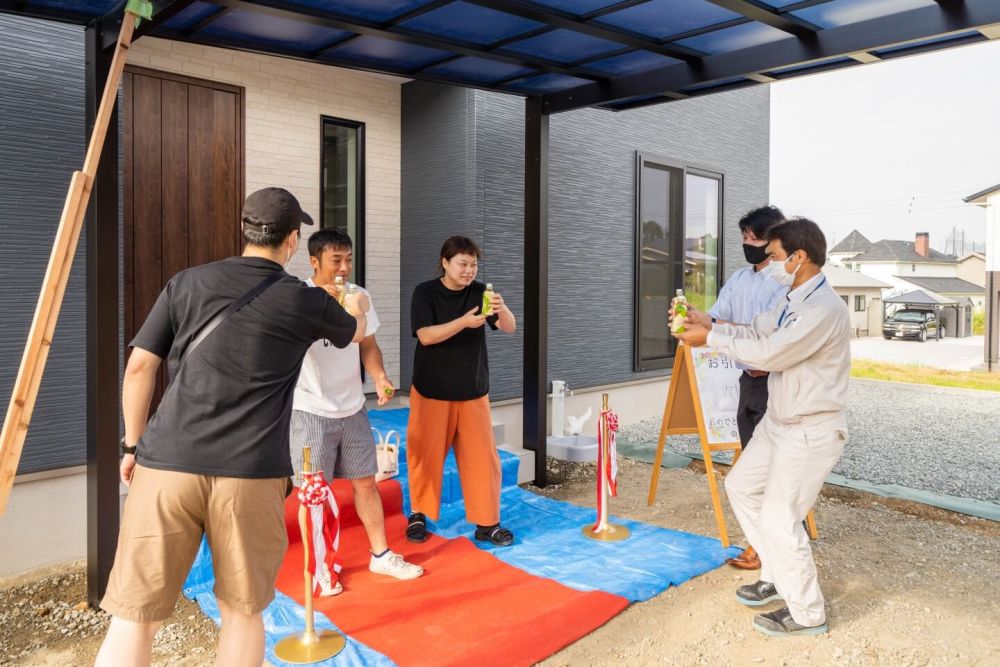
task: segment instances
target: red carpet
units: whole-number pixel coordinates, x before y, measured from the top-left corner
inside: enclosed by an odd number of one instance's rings
[[[410,544],[405,538],[406,519],[401,514],[401,488],[392,480],[379,484],[386,516],[386,528],[391,548],[425,568],[424,577],[404,582],[368,572],[368,540],[354,510],[349,482],[338,481],[333,485],[342,514],[341,553],[343,594],[330,598],[315,598],[316,611],[325,614],[341,630],[405,667],[409,665],[500,665],[531,665],[594,630],[630,604],[625,598],[598,591],[580,592],[548,579],[539,578],[501,562],[466,539],[447,540],[433,535],[425,544]],[[285,505],[290,546],[276,583],[278,589],[303,605],[302,546],[297,520],[298,502],[294,493]]]

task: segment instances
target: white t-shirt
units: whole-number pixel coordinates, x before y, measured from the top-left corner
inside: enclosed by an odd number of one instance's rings
[[[350,343],[346,348],[336,348],[328,340],[321,340],[312,345],[305,356],[294,395],[294,409],[330,418],[345,418],[353,415],[363,408],[365,401],[361,377],[360,347],[358,343]],[[375,334],[380,325],[369,294],[366,336]],[[312,279],[306,279],[306,285],[316,287]],[[363,288],[359,287],[360,292],[368,294]]]

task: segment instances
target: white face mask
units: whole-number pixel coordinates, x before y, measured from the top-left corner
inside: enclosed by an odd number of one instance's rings
[[[298,243],[296,238],[296,242],[293,247],[290,243],[284,264],[286,267],[289,262],[291,258],[297,250]]]
[[[800,263],[791,274],[786,271],[786,264],[794,256],[790,256],[785,260],[780,262],[776,261],[772,261],[767,267],[771,277],[780,284],[786,286],[790,286],[794,283],[795,275],[801,266]]]

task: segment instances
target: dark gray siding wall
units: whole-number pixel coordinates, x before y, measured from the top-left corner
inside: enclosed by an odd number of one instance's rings
[[[578,388],[666,374],[662,371],[642,374],[633,372],[635,153],[639,151],[720,171],[725,177],[723,233],[726,276],[743,264],[737,221],[742,212],[767,201],[769,157],[769,91],[764,85],[751,88],[622,113],[588,110],[555,115],[550,120],[549,254],[549,379],[561,379]],[[430,84],[410,83],[403,86],[402,291],[404,302],[416,283],[413,268],[433,265],[438,244],[451,233],[465,233],[484,242],[486,257],[481,274],[503,293],[516,314],[523,304],[522,272],[523,246],[523,100],[498,94],[454,90]],[[492,399],[520,396],[521,334],[490,337]],[[404,316],[402,362],[404,383],[408,383],[413,348],[408,319]]]
[[[6,413],[72,172],[82,165],[85,147],[84,111],[85,101],[84,45],[82,28],[0,15],[0,406]],[[83,463],[85,459],[85,239],[81,238],[18,472],[28,472]]]
[[[665,372],[633,373],[635,151],[651,153],[694,166],[699,165],[724,173],[723,249],[724,275],[728,275],[744,264],[737,222],[742,213],[767,201],[769,159],[769,90],[764,85],[747,89],[614,114],[595,109],[553,116],[551,124],[549,211],[550,236],[549,379],[561,379],[576,387],[622,381]]]
[[[420,87],[403,86],[402,134],[408,138],[402,158],[405,176],[401,201],[401,346],[402,350],[401,381],[406,388],[410,385],[415,344],[410,325],[410,297],[416,285],[436,276],[437,256],[442,243],[449,235],[462,234],[481,241],[482,225],[475,213],[477,195],[476,136],[474,122],[474,100],[471,90],[451,87],[435,87],[433,94]]]
[[[510,132],[510,124],[520,122],[519,98],[511,108],[485,110],[488,100],[472,90],[437,85],[407,84],[402,90],[403,177],[401,207],[401,381],[404,387],[410,385],[415,344],[410,325],[410,296],[416,284],[434,278],[440,246],[448,236],[459,234],[472,238],[483,248],[485,256],[480,263],[479,280],[492,283],[517,313],[523,300],[522,255],[523,132]],[[493,397],[519,394],[522,353],[520,330],[513,335],[488,332]]]

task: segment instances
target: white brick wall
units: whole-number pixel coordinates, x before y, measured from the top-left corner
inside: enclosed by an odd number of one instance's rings
[[[400,165],[401,161],[400,98],[401,79],[312,64],[294,60],[144,37],[130,49],[128,61],[133,65],[241,86],[245,89],[246,121],[245,125],[246,193],[268,186],[284,187],[296,195],[305,210],[318,220],[320,200],[320,115],[327,115],[365,123],[366,147],[366,287],[370,290],[382,324],[378,336],[390,377],[399,382],[400,276]],[[311,274],[305,242],[288,267],[290,272],[304,278]]]

